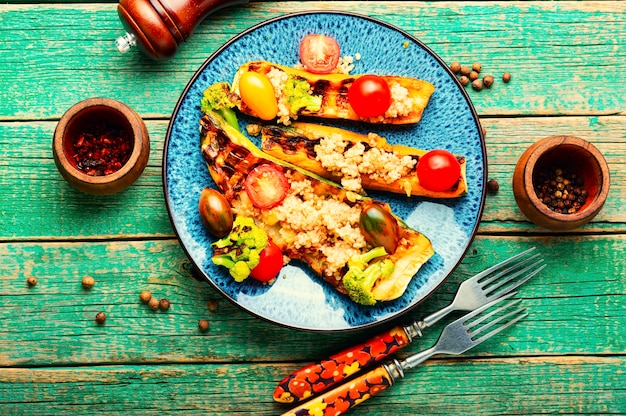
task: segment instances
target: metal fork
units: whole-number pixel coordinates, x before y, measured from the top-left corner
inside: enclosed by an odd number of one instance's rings
[[[273,396],[275,401],[285,403],[296,403],[321,392],[368,366],[386,357],[409,344],[417,337],[422,337],[422,330],[433,325],[454,311],[470,311],[480,307],[511,292],[540,272],[545,266],[543,260],[533,247],[489,268],[465,281],[460,285],[452,303],[419,321],[415,321],[405,326],[397,326],[362,343],[346,349],[326,359],[302,368],[284,378],[275,389]],[[325,368],[343,365],[351,371],[339,371],[330,378],[323,378],[319,373]],[[313,382],[308,381],[310,375],[316,376]],[[370,352],[377,351],[376,355]]]
[[[514,290],[534,276],[546,266],[538,253],[531,255],[536,247],[531,248],[485,270],[462,283],[459,287],[452,303],[417,322],[412,323],[407,330],[412,332],[408,336],[422,335],[421,330],[433,325],[453,311],[471,311]]]
[[[401,361],[395,360],[382,364],[359,377],[345,383],[302,405],[283,414],[301,416],[319,414],[323,410],[324,414],[336,414],[342,413],[393,385],[396,380],[404,377],[404,372],[420,364],[436,354],[447,354],[456,355],[461,354],[488,339],[521,320],[528,315],[525,308],[514,308],[522,301],[519,299],[500,304],[515,294],[514,292],[495,300],[460,318],[445,327],[435,345],[427,350],[409,356]]]

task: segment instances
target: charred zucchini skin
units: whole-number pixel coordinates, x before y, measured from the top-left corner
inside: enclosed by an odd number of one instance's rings
[[[431,83],[414,78],[382,75],[381,76],[389,85],[396,83],[406,88],[409,92],[409,97],[414,99],[411,111],[406,115],[393,117],[363,118],[357,115],[348,102],[348,90],[356,78],[364,75],[330,74],[314,74],[301,70],[264,61],[253,61],[242,65],[235,75],[232,85],[233,91],[238,94],[239,88],[239,79],[243,73],[250,71],[266,75],[274,68],[281,70],[299,79],[306,79],[311,86],[312,94],[323,98],[320,110],[314,112],[303,110],[298,115],[332,119],[342,119],[359,121],[377,124],[413,124],[419,122],[435,88]],[[243,113],[256,116],[244,103],[240,103],[239,108]]]
[[[329,180],[340,181],[340,179],[325,169],[316,157],[315,146],[319,143],[321,138],[329,137],[335,134],[341,135],[344,141],[365,143],[366,147],[371,145],[371,141],[367,136],[339,128],[310,123],[296,122],[289,126],[267,126],[262,129],[262,150],[267,153],[281,160],[288,160],[292,163]],[[367,176],[362,177],[362,185],[365,190],[376,190],[430,198],[457,198],[467,194],[466,169],[466,161],[463,156],[455,155],[461,167],[461,174],[457,183],[448,190],[440,192],[431,191],[421,186],[414,167],[406,176],[391,183],[387,183],[379,179],[373,179]],[[384,138],[379,137],[375,146],[388,152],[394,152],[400,156],[412,156],[416,161],[428,151],[400,145],[390,145]]]
[[[235,194],[244,190],[243,185],[248,174],[255,166],[266,163],[277,165],[284,169],[289,169],[320,183],[319,187],[332,194],[342,193],[342,199],[348,199],[347,192],[335,183],[295,165],[275,157],[262,151],[244,135],[238,130],[229,125],[221,116],[214,112],[205,115],[200,120],[201,150],[212,178],[220,189],[229,200],[233,200]],[[349,197],[357,200],[363,198],[359,195],[354,194]]]
[[[347,192],[337,184],[299,167],[264,153],[239,131],[231,126],[220,116],[215,113],[210,113],[200,118],[201,150],[211,175],[218,187],[230,202],[245,194],[244,184],[246,176],[251,169],[260,164],[273,164],[285,171],[290,170],[292,177],[308,178],[313,184],[317,194],[327,197],[331,195],[352,205],[363,205],[371,200],[367,197]],[[401,296],[413,277],[421,267],[434,253],[430,239],[409,227],[398,217],[399,237],[401,242],[395,252],[389,256],[396,266],[392,275],[375,290],[376,299],[382,301],[392,300]],[[286,245],[282,246],[275,240],[284,254],[293,259],[305,261],[319,277],[324,279],[342,293],[346,293],[340,277],[328,276],[324,273],[324,260],[315,248],[308,250],[298,250]],[[388,204],[383,204],[384,208],[391,212]]]

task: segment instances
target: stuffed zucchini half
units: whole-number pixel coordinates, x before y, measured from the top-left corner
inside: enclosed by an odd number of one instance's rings
[[[449,154],[449,159],[457,170],[449,180],[450,185],[437,188],[424,182],[424,175],[429,174],[418,171],[418,163],[429,151],[398,145],[391,145],[382,137],[372,133],[364,135],[334,127],[308,123],[296,122],[289,126],[267,126],[262,129],[262,150],[282,160],[288,160],[292,163],[327,179],[339,182],[347,189],[357,192],[363,190],[375,190],[406,194],[408,196],[420,196],[434,198],[456,198],[467,194],[466,169],[466,159],[462,156]]]
[[[434,253],[428,238],[404,224],[402,220],[393,215],[388,205],[345,190],[341,186],[263,152],[238,130],[213,111],[209,111],[200,119],[201,151],[213,179],[232,207],[235,216],[243,216],[254,219],[255,225],[265,231],[270,239],[281,249],[284,256],[305,262],[316,274],[327,281],[340,292],[349,295],[356,303],[373,306],[378,301],[387,301],[400,297],[415,274]]]
[[[254,61],[242,65],[237,71],[232,83],[232,91],[243,99],[236,104],[243,113],[269,120],[277,117],[280,123],[286,124],[302,115],[322,118],[356,120],[365,122],[383,124],[405,124],[418,123],[435,89],[431,83],[419,79],[397,76],[376,76],[389,87],[390,105],[383,113],[375,116],[359,116],[349,101],[348,92],[356,79],[367,75],[329,74],[314,74],[301,70],[264,61]],[[263,84],[272,86],[275,100],[260,98],[268,95],[269,87],[263,87]],[[245,99],[248,94],[251,99]]]

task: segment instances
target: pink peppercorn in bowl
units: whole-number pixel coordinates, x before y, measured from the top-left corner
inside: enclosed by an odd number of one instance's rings
[[[106,98],[90,98],[74,105],[62,116],[55,130],[53,141],[53,156],[58,169],[66,181],[81,191],[96,195],[107,195],[116,193],[125,189],[137,180],[147,165],[150,149],[149,135],[144,122],[134,110],[119,101]]]
[[[609,192],[610,177],[607,162],[599,150],[589,142],[577,137],[567,136],[550,136],[536,142],[523,153],[516,166],[513,177],[513,190],[516,201],[520,209],[526,217],[538,226],[555,231],[563,231],[575,229],[591,221],[603,207]]]

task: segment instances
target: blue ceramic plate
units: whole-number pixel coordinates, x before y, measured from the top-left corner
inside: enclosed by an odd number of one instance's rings
[[[207,59],[188,84],[175,109],[167,134],[164,152],[163,176],[166,201],[172,224],[185,251],[201,275],[228,299],[255,316],[285,327],[310,331],[330,332],[360,329],[386,322],[409,311],[433,293],[459,264],[474,236],[482,213],[485,191],[486,155],[481,131],[476,113],[466,93],[440,58],[414,37],[384,22],[355,14],[336,12],[307,12],[288,15],[264,22],[238,35]],[[263,285],[252,279],[236,284],[225,270],[212,264],[211,238],[201,224],[197,208],[199,196],[203,187],[215,187],[200,152],[199,141],[200,100],[205,89],[217,81],[231,81],[239,66],[249,61],[264,60],[293,67],[299,60],[299,41],[308,33],[320,33],[333,36],[340,44],[343,56],[361,54],[352,73],[369,73],[401,75],[423,79],[435,85],[436,89],[419,124],[406,126],[386,126],[341,124],[362,133],[373,131],[387,138],[389,142],[427,149],[443,148],[466,157],[469,193],[457,200],[428,200],[381,193],[369,193],[372,197],[388,202],[394,211],[412,227],[431,239],[436,254],[416,275],[401,298],[372,307],[357,305],[314,276],[305,266],[291,265],[285,266],[272,286]],[[244,127],[251,119],[241,116],[240,121]]]

